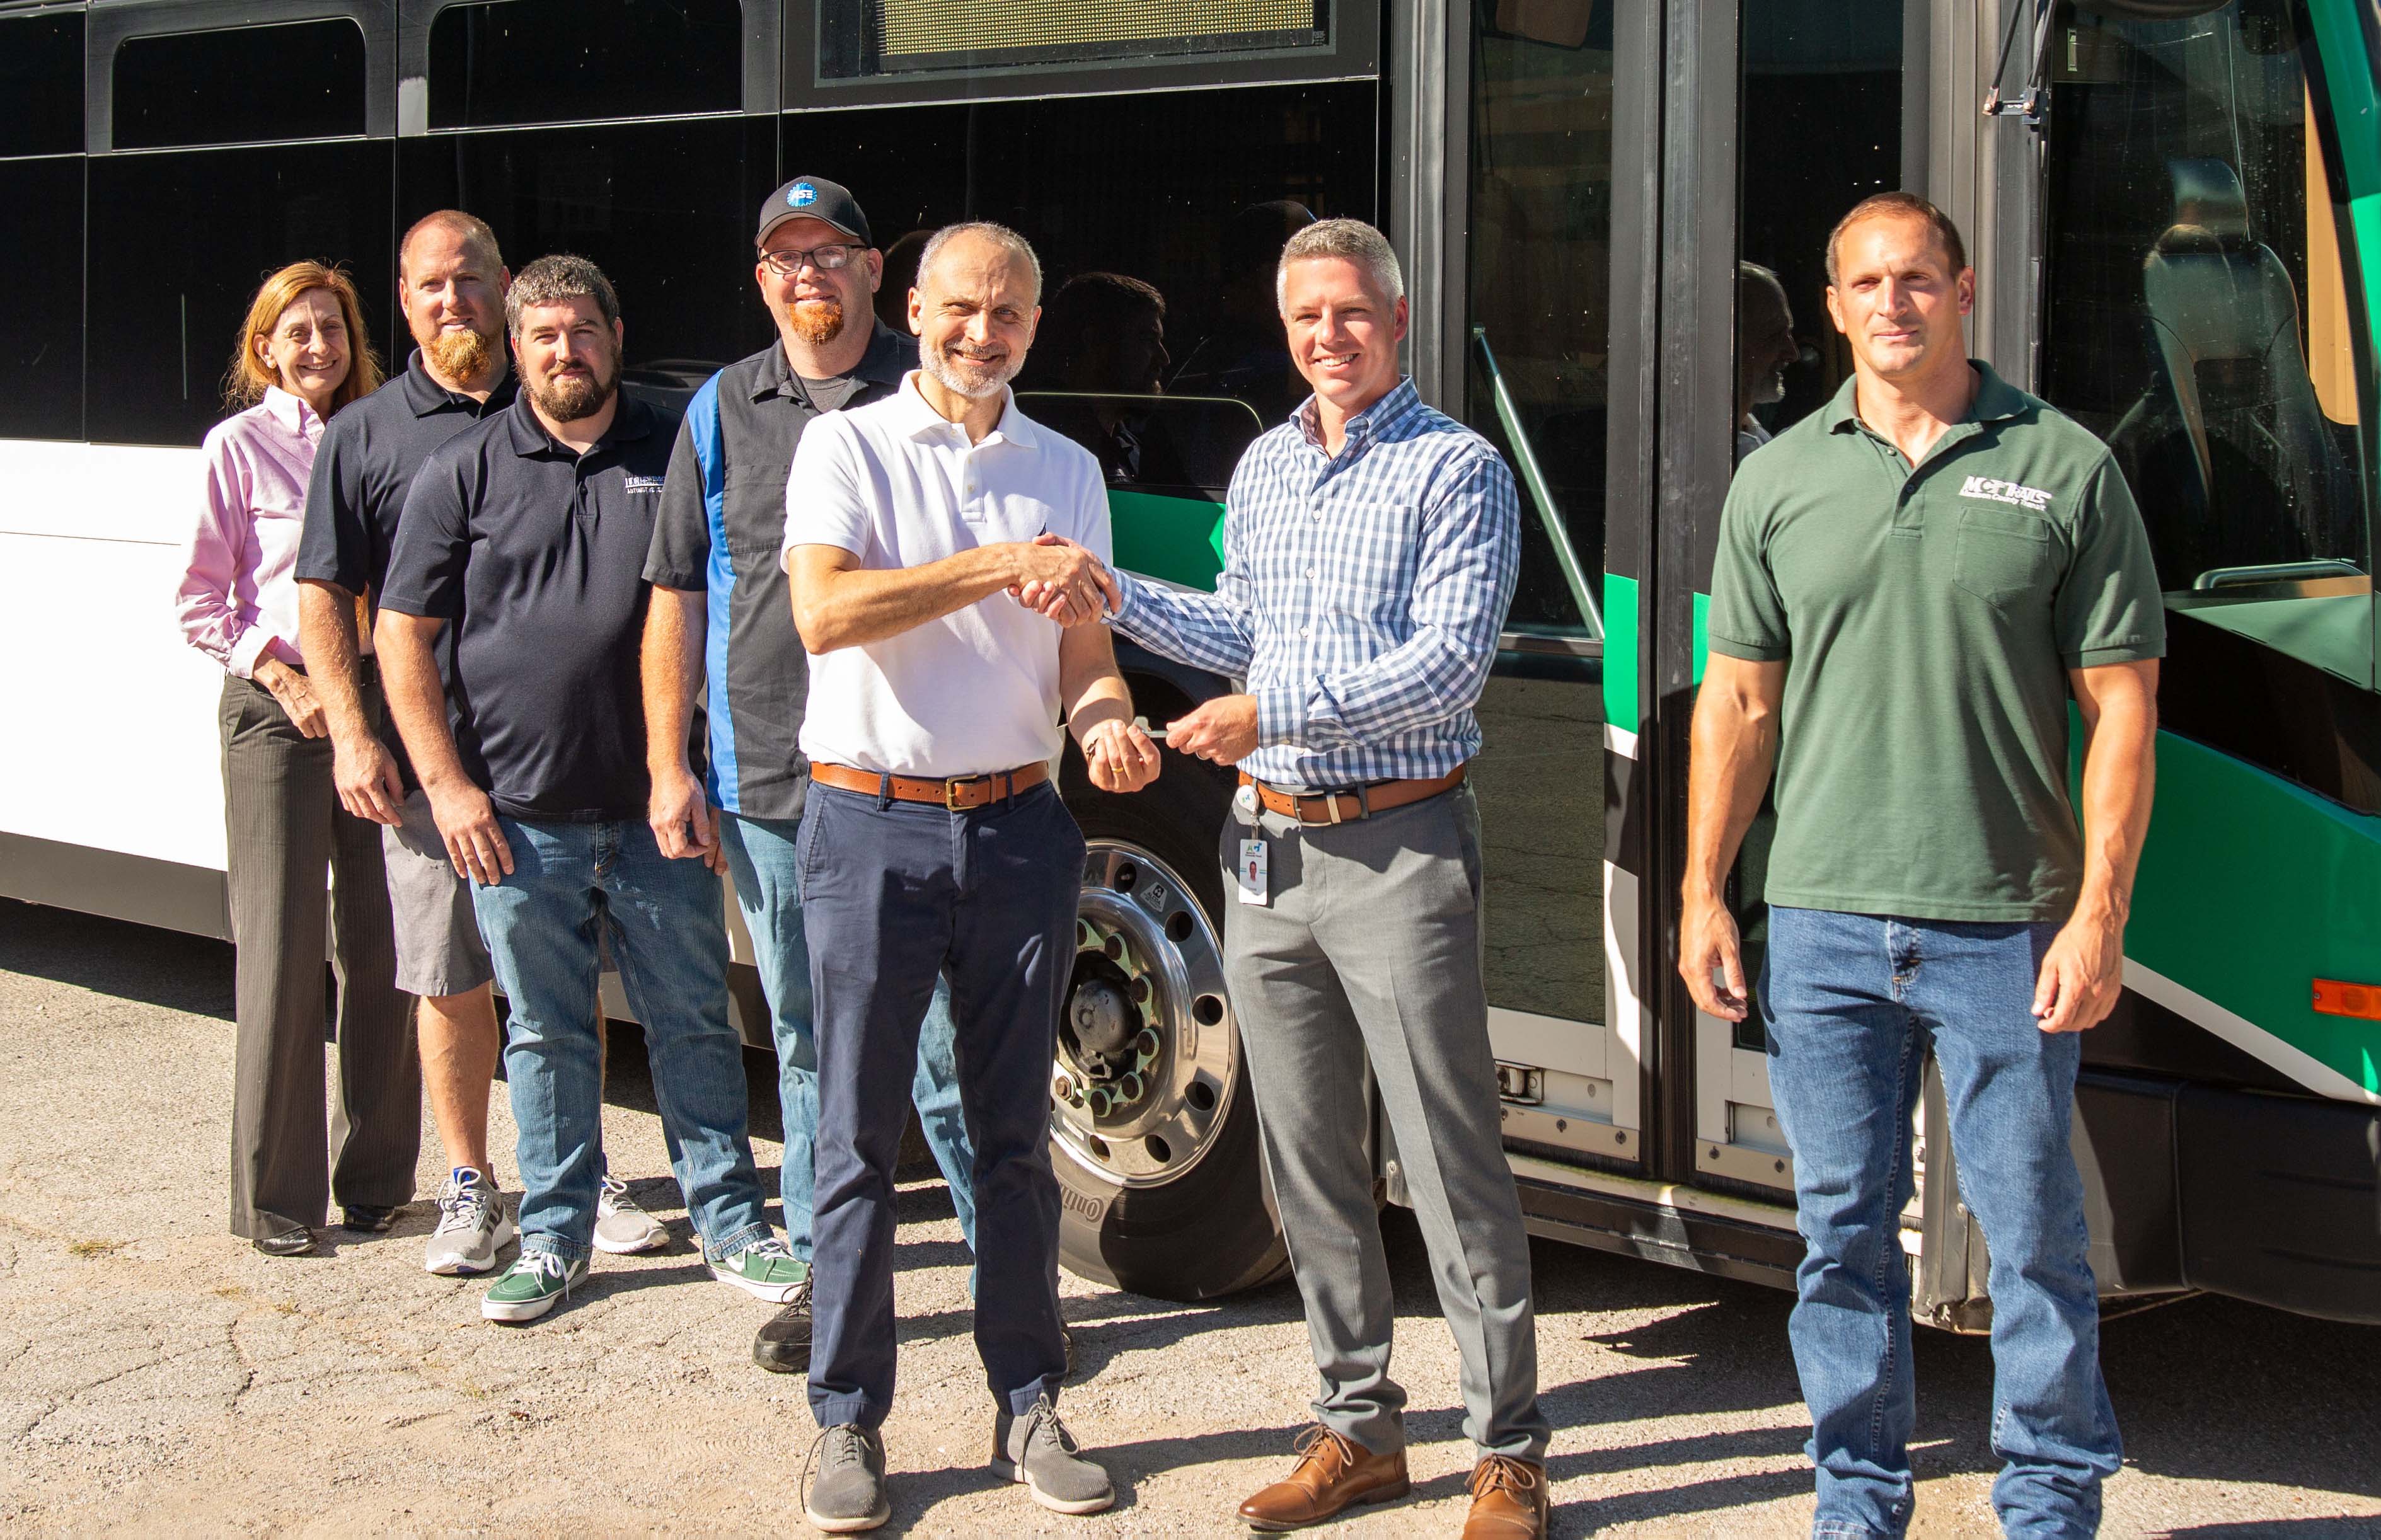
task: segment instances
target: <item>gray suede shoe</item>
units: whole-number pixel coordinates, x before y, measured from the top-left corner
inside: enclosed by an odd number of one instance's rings
[[[885,1455],[880,1433],[854,1423],[824,1428],[814,1441],[803,1469],[805,1515],[817,1529],[827,1534],[848,1534],[872,1530],[885,1523],[891,1515],[885,1475]],[[815,1482],[809,1478],[813,1459],[818,1466]]]
[[[1046,1393],[1021,1419],[1003,1411],[996,1417],[991,1470],[1003,1477],[1027,1485],[1033,1501],[1046,1509],[1073,1516],[1103,1511],[1114,1504],[1114,1489],[1105,1468],[1083,1458]]]

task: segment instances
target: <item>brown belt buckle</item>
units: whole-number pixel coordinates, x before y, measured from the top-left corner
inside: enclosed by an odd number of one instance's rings
[[[945,801],[946,812],[954,813],[964,811],[958,802],[959,788],[982,781],[990,781],[995,777],[991,773],[974,776],[946,779],[945,783]]]

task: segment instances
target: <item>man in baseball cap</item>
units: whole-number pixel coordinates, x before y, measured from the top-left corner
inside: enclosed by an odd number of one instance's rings
[[[644,576],[655,586],[643,642],[644,698],[653,775],[650,822],[665,853],[727,868],[754,947],[778,1055],[785,1147],[781,1188],[788,1249],[806,1265],[812,1253],[813,1143],[819,1106],[809,958],[797,884],[796,836],[810,777],[798,743],[807,690],[807,655],[794,626],[781,552],[789,468],[803,430],[824,414],[890,396],[918,362],[918,342],[876,320],[872,301],[884,270],[862,210],[843,186],[805,175],[780,186],[760,207],[754,281],[780,335],[764,349],[713,376],[690,400],[667,472]],[[912,1094],[927,1143],[946,1177],[963,1234],[973,1244],[972,1154],[960,1106],[947,984],[938,985],[923,1021]],[[764,1369],[807,1373],[812,1336],[808,1288],[758,1332],[752,1353]],[[695,778],[685,749],[697,690],[706,702],[710,752],[704,779]]]

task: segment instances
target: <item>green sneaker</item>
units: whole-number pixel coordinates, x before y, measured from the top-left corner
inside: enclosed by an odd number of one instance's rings
[[[523,1251],[483,1296],[481,1312],[486,1320],[519,1324],[542,1317],[587,1277],[588,1262],[583,1258],[568,1262],[557,1254],[543,1251]]]
[[[808,1265],[793,1256],[781,1241],[772,1236],[723,1257],[714,1258],[709,1265],[714,1277],[766,1302],[782,1304],[791,1302],[810,1278]]]

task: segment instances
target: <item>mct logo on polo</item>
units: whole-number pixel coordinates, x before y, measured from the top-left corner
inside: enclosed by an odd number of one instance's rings
[[[2049,492],[2006,481],[1973,475],[1965,478],[1960,495],[2018,506],[2038,512],[2045,510],[2053,495]]]

